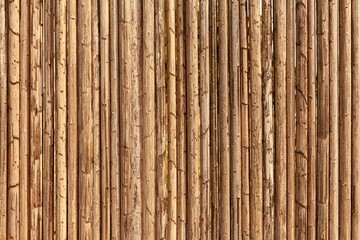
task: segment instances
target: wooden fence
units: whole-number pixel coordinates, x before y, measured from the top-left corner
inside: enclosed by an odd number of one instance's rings
[[[0,239],[277,239],[360,239],[360,35],[360,0],[99,0],[0,0]]]

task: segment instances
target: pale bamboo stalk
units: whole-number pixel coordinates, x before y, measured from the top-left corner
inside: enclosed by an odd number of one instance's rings
[[[92,191],[94,178],[93,173],[94,147],[93,135],[94,117],[92,102],[93,97],[92,90],[92,86],[93,82],[91,69],[92,63],[92,56],[91,45],[92,41],[91,28],[91,2],[82,0],[77,7],[77,15],[78,23],[77,27],[79,34],[77,35],[78,39],[78,76],[79,80],[78,111],[78,125],[80,130],[79,133],[79,214],[79,239],[93,239],[92,224],[92,216],[93,193]],[[112,231],[116,231],[115,227]]]
[[[78,220],[79,215],[78,210],[78,206],[79,202],[78,197],[79,186],[78,171],[78,123],[77,119],[78,113],[77,105],[78,99],[77,92],[78,94],[77,64],[77,30],[76,25],[77,13],[76,15],[77,4],[75,0],[68,0],[67,5],[68,16],[67,21],[67,26],[70,30],[67,35],[67,95],[67,118],[67,133],[69,137],[67,143],[67,166],[68,180],[67,184],[68,204],[67,209],[68,213],[67,217],[68,227],[67,231],[69,239],[78,239],[78,229],[79,225]]]
[[[247,15],[247,0],[241,0],[240,11],[240,42],[241,60],[240,64],[241,68],[241,84],[240,82],[241,92],[240,94],[241,98],[241,156],[242,163],[241,164],[242,169],[241,173],[242,183],[242,204],[241,202],[242,210],[242,218],[241,222],[242,226],[242,239],[250,239],[250,181],[249,177],[250,165],[250,160],[249,151],[250,147],[249,124],[249,78],[248,73],[249,69],[248,62],[248,46]]]
[[[102,3],[97,0],[91,0],[91,44],[92,57],[91,70],[92,80],[91,84],[92,88],[92,98],[93,124],[92,128],[93,134],[93,164],[92,168],[93,180],[91,189],[93,193],[92,206],[91,205],[92,213],[91,217],[92,239],[100,240],[101,222],[101,207],[100,188],[101,180],[100,171],[101,167],[100,132],[100,81],[99,42],[99,5]]]
[[[55,1],[45,1],[44,7],[45,12],[44,19],[44,39],[45,51],[44,58],[45,56],[44,85],[45,83],[44,92],[44,108],[43,113],[44,121],[43,152],[43,196],[43,235],[44,239],[54,239],[54,66],[54,41],[53,30],[54,32]]]
[[[142,157],[141,152],[142,146],[141,142],[142,136],[142,103],[141,101],[142,77],[142,3],[140,0],[133,0],[131,9],[132,19],[132,43],[131,52],[132,56],[131,87],[132,91],[131,93],[132,115],[131,124],[132,122],[132,132],[131,145],[133,152],[131,161],[132,165],[131,171],[132,177],[131,186],[132,196],[131,208],[133,212],[131,224],[134,228],[133,233],[133,239],[140,239],[142,235],[142,202],[141,171],[141,161]]]
[[[120,128],[119,124],[120,120],[119,112],[120,108],[119,103],[119,49],[118,51],[119,43],[118,20],[119,16],[118,5],[118,0],[110,0],[110,76],[110,96],[111,100],[110,107],[110,125],[111,143],[110,150],[111,148],[110,162],[111,176],[110,180],[111,194],[111,209],[110,213],[111,219],[111,225],[110,230],[112,239],[121,239],[120,231],[121,217],[121,199],[120,201],[121,196],[120,192],[121,188],[120,181]]]
[[[317,216],[316,214],[317,221],[316,225],[317,233],[317,238],[328,239],[328,195],[329,173],[329,64],[329,52],[328,37],[329,31],[328,27],[329,21],[329,10],[328,1],[320,1],[317,7],[317,31],[322,34],[318,34],[317,43],[317,54],[318,52],[317,62],[318,76],[317,74],[318,88],[318,107],[317,114],[318,118],[317,127],[317,154],[316,177],[317,175],[316,184],[316,192]]]
[[[56,164],[56,239],[67,239],[67,168],[67,163],[66,144],[67,140],[66,127],[66,116],[67,108],[66,101],[67,97],[66,84],[67,75],[66,62],[66,51],[67,47],[66,38],[66,0],[59,0],[56,4],[56,29],[55,33],[56,45],[56,68],[55,89],[56,105],[55,109],[56,113],[55,144]]]
[[[307,163],[308,155],[308,79],[308,64],[307,59],[308,53],[307,9],[307,0],[297,1],[296,10],[296,78],[296,137],[295,135],[296,143],[296,149],[295,153],[296,161],[296,192],[295,196],[296,202],[296,207],[295,211],[296,217],[296,225],[295,239],[307,239],[307,171],[308,167]]]
[[[28,239],[30,231],[30,219],[29,200],[30,192],[29,188],[30,184],[29,181],[30,168],[29,164],[30,160],[30,119],[29,112],[30,114],[30,30],[30,4],[29,0],[21,0],[20,5],[20,13],[21,11],[20,20],[20,112],[19,116],[20,120],[20,153],[19,157],[20,175],[20,209],[19,207],[20,215],[20,239]]]
[[[210,161],[211,181],[211,219],[212,217],[211,226],[211,239],[219,239],[219,166],[218,123],[218,96],[217,73],[217,62],[218,58],[217,51],[217,0],[210,0],[210,9],[211,13],[210,26],[210,49],[211,63],[210,72],[211,76],[210,85],[210,155],[211,163]]]
[[[167,10],[166,14],[167,24],[167,53],[168,59],[167,61],[168,65],[167,69],[168,87],[167,93],[168,99],[168,139],[169,143],[168,148],[168,174],[169,172],[168,189],[169,193],[168,198],[168,239],[176,239],[177,227],[176,223],[177,213],[177,163],[176,118],[176,112],[177,108],[176,101],[177,97],[176,92],[176,56],[175,23],[175,0],[169,0],[167,3]]]
[[[31,116],[30,121],[30,172],[30,207],[31,211],[30,236],[31,239],[42,239],[42,177],[43,145],[42,141],[43,125],[43,121],[41,112],[42,108],[43,74],[42,63],[43,57],[42,20],[42,3],[39,1],[31,1],[30,15],[31,23],[31,29],[32,33],[31,37],[30,58],[30,92],[31,95],[30,100],[30,112]]]
[[[241,150],[240,107],[240,86],[239,88],[240,80],[240,30],[239,26],[240,16],[240,0],[231,1],[230,12],[231,13],[230,20],[230,30],[231,34],[230,39],[230,74],[230,113],[229,111],[230,119],[230,188],[230,239],[241,239]]]
[[[295,115],[296,109],[295,90],[296,86],[295,71],[295,65],[294,61],[295,57],[295,32],[294,26],[295,17],[294,0],[286,0],[286,112],[287,116],[286,121],[286,132],[287,140],[286,144],[287,148],[286,163],[287,173],[286,182],[287,188],[287,218],[286,222],[287,226],[287,239],[294,240],[296,235],[296,205],[295,201],[297,189],[296,186],[296,158],[295,154],[296,148],[295,149],[296,133],[296,124]],[[297,5],[297,8],[302,5]]]
[[[110,147],[110,113],[111,109],[110,102],[110,69],[109,46],[110,42],[109,21],[109,0],[104,0],[100,5],[100,69],[101,113],[100,125],[101,127],[101,239],[104,240],[111,238],[110,225],[110,186]]]
[[[133,156],[132,145],[132,131],[133,127],[132,120],[132,106],[131,102],[132,96],[131,75],[132,67],[131,49],[130,49],[132,42],[132,32],[131,9],[130,1],[120,1],[119,8],[120,12],[119,19],[119,36],[120,60],[119,58],[120,66],[120,142],[121,150],[120,154],[121,184],[121,227],[122,239],[132,239],[136,236],[134,235],[133,216],[132,200],[137,196],[133,196],[132,187],[133,176],[132,171],[132,160]]]
[[[20,64],[19,66],[20,58],[20,40],[19,36],[20,24],[20,0],[16,0],[8,3],[8,15],[9,17],[7,33],[8,31],[8,60],[9,64],[8,69],[8,80],[9,84],[8,91],[8,138],[8,172],[11,173],[8,177],[8,199],[7,212],[8,216],[7,223],[7,238],[12,239],[10,238],[16,239],[20,238],[20,211],[19,199],[20,197],[19,187],[20,181],[19,170],[20,144],[19,140],[20,136],[19,116],[20,114]]]
[[[316,62],[315,53],[315,0],[308,0],[308,68],[308,167],[307,171],[308,179],[308,201],[307,231],[307,235],[308,239],[316,240],[316,69],[315,60]]]
[[[8,149],[7,135],[8,129],[7,130],[8,121],[8,98],[7,94],[8,88],[7,84],[8,80],[7,71],[8,68],[7,63],[7,48],[8,44],[7,39],[7,32],[8,32],[6,28],[8,21],[6,13],[7,8],[6,1],[2,0],[0,3],[0,22],[3,22],[0,26],[0,239],[6,239],[7,235],[7,207],[8,195],[7,191],[8,177],[7,178],[8,160],[7,155]]]
[[[228,36],[228,1],[218,1],[218,12],[219,16],[218,23],[219,30],[218,34],[219,38],[218,47],[219,54],[218,67],[218,76],[219,98],[219,113],[218,117],[219,127],[219,160],[220,164],[219,191],[219,231],[220,239],[230,239],[230,162],[229,115],[229,98],[228,75],[229,66],[228,61],[228,41],[226,36]]]
[[[182,240],[186,239],[186,114],[186,80],[185,57],[185,35],[184,22],[185,24],[184,16],[185,4],[183,0],[177,0],[176,15],[176,87],[176,105],[177,127],[176,125],[177,136],[176,143],[177,147],[176,152],[177,164],[177,217],[176,221],[177,231],[177,239]]]
[[[287,151],[287,140],[286,135],[287,119],[283,117],[286,113],[286,51],[283,50],[286,46],[286,4],[285,0],[281,0],[277,1],[274,1],[274,55],[275,85],[275,138],[277,142],[275,148],[275,193],[276,197],[275,202],[275,239],[287,239],[287,190],[286,185],[287,171],[287,157],[286,159]]]
[[[329,187],[329,235],[332,239],[337,240],[339,236],[338,225],[339,227],[339,82],[338,73],[339,69],[338,56],[338,33],[339,35],[338,26],[338,15],[339,3],[335,0],[331,0],[329,3],[329,83],[330,87],[329,98],[329,114],[330,112],[329,135]]]
[[[156,134],[155,117],[155,48],[155,39],[154,32],[155,28],[154,15],[154,0],[143,0],[143,70],[144,77],[142,97],[143,103],[143,150],[143,155],[144,157],[142,174],[143,178],[142,186],[143,190],[143,207],[142,238],[155,238],[155,207],[156,195],[155,191],[156,181],[156,146],[155,138]]]
[[[200,239],[200,205],[201,207],[200,198],[200,171],[199,173],[200,165],[200,153],[198,149],[200,145],[200,116],[199,99],[198,66],[198,5],[196,0],[186,1],[186,54],[187,86],[187,164],[187,179],[188,183],[187,196],[187,210],[188,224],[187,239]]]
[[[339,136],[341,140],[339,145],[340,167],[339,184],[340,188],[339,201],[340,205],[339,210],[339,223],[340,239],[351,239],[351,160],[351,82],[351,0],[345,0],[340,2],[340,16],[339,14],[340,22],[340,42],[339,47],[340,51],[339,60],[340,64],[339,79],[340,84],[339,113]]]
[[[156,70],[155,68],[156,88],[156,162],[157,173],[156,178],[157,183],[156,202],[156,239],[162,239],[167,238],[168,218],[167,212],[168,192],[168,187],[167,183],[168,175],[168,153],[167,144],[168,140],[167,131],[167,104],[166,99],[165,58],[165,2],[162,0],[155,0],[155,62]]]
[[[272,0],[264,0],[262,3],[262,49],[262,75],[264,80],[263,87],[263,92],[264,96],[263,100],[264,122],[264,165],[265,169],[264,173],[265,175],[263,185],[264,183],[264,223],[264,239],[274,239],[274,198],[275,200],[274,191],[274,156],[275,152],[274,137],[274,118],[273,95],[274,90],[272,49],[273,40],[272,37]]]
[[[360,29],[360,17],[359,19],[360,10],[359,1],[352,0],[351,10],[352,16],[352,25],[351,30],[352,34],[351,43],[352,70],[351,74],[352,80],[352,88],[351,86],[352,94],[352,120],[351,124],[352,130],[352,142],[351,140],[352,148],[351,158],[352,160],[351,166],[352,172],[352,194],[353,198],[352,203],[352,218],[351,222],[352,226],[351,235],[352,239],[360,239],[360,217],[359,213],[360,201],[360,188],[359,190],[360,182],[360,165],[358,161],[360,158],[360,148],[359,150],[360,142],[360,83],[360,53],[359,49],[360,43],[360,37],[359,33]]]

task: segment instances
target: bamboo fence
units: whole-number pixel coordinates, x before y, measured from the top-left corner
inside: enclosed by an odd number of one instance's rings
[[[0,239],[250,239],[360,239],[360,0],[83,0],[0,0]]]

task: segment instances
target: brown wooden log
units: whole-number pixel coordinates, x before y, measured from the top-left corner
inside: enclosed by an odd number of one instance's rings
[[[351,239],[351,95],[352,97],[351,90],[351,0],[346,0],[344,1],[340,1],[340,12],[339,17],[340,21],[339,32],[343,34],[339,34],[340,42],[339,47],[340,51],[339,58],[340,65],[339,76],[339,87],[340,93],[339,104],[339,130],[340,144],[339,148],[340,164],[340,170],[339,180],[340,178],[339,215],[340,239]]]
[[[273,95],[274,91],[273,66],[272,47],[273,42],[272,25],[272,3],[270,0],[262,1],[262,52],[261,50],[262,59],[263,93],[264,135],[264,176],[265,174],[263,183],[264,187],[263,197],[264,203],[264,228],[264,239],[274,239],[274,198],[275,200],[274,191],[274,158],[275,154],[274,135],[274,109],[273,105],[274,97]]]
[[[329,83],[330,87],[329,98],[329,111],[330,115],[329,136],[329,209],[328,221],[329,227],[329,236],[333,239],[338,239],[339,235],[338,227],[339,225],[339,76],[338,47],[339,42],[338,19],[338,13],[339,5],[338,1],[330,1],[329,4]]]
[[[296,192],[295,196],[296,202],[296,224],[295,239],[307,239],[307,176],[308,162],[307,164],[308,156],[308,64],[307,60],[308,52],[307,9],[307,2],[305,1],[298,1],[296,5],[296,82],[296,150],[295,154],[296,160]]]
[[[287,208],[287,200],[286,195],[287,191],[286,187],[287,167],[286,169],[287,163],[286,155],[287,151],[286,130],[287,122],[285,117],[286,111],[286,53],[284,49],[286,46],[286,4],[284,0],[281,0],[274,2],[274,54],[275,82],[275,138],[277,142],[275,148],[275,195],[277,196],[275,200],[275,239],[287,239],[287,220],[286,216]]]

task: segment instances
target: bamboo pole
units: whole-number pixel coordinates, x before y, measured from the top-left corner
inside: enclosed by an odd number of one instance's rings
[[[68,27],[72,31],[68,31],[67,38],[68,47],[67,48],[67,106],[69,106],[67,110],[67,133],[69,137],[67,143],[67,166],[68,180],[67,184],[68,192],[68,207],[67,205],[68,213],[67,217],[68,225],[68,239],[78,239],[78,229],[79,225],[78,220],[79,215],[78,208],[79,201],[78,196],[79,186],[78,171],[78,120],[77,122],[78,111],[77,106],[78,98],[77,94],[78,90],[77,67],[77,30],[76,26],[77,14],[76,15],[77,3],[73,0],[68,0],[67,5],[68,16],[67,21]]]
[[[154,15],[154,0],[143,0],[143,67],[144,78],[143,85],[143,119],[144,123],[143,130],[143,154],[144,158],[142,186],[144,190],[143,193],[143,209],[142,238],[155,238],[155,205],[156,197],[155,193],[156,175],[156,167],[155,163],[156,159],[156,151],[155,138],[156,134],[155,117],[155,60],[155,39],[154,32],[155,28]]]
[[[307,60],[308,52],[307,9],[307,2],[306,1],[298,1],[296,7],[296,30],[297,34],[296,45],[296,118],[296,177],[296,192],[295,196],[296,202],[296,226],[295,239],[307,239],[307,171],[308,167],[307,163],[308,155],[308,82],[308,64]]]
[[[6,239],[7,235],[7,211],[8,191],[7,193],[8,177],[7,173],[8,165],[8,146],[7,136],[8,128],[7,130],[8,122],[8,98],[7,94],[8,88],[7,62],[8,58],[7,49],[8,44],[7,31],[6,27],[8,22],[8,19],[6,13],[7,7],[6,2],[3,0],[0,3],[0,20],[2,23],[0,26],[0,239]]]
[[[284,50],[286,43],[286,20],[286,2],[282,0],[274,2],[274,54],[275,80],[275,138],[277,142],[275,149],[275,195],[277,196],[275,202],[275,239],[287,239],[287,220],[286,215],[287,207],[286,190],[287,164],[286,154],[287,152],[286,129],[287,123],[286,118],[282,117],[286,114],[286,101],[285,103],[286,95],[286,53]]]
[[[340,21],[340,42],[339,47],[340,51],[339,60],[340,64],[339,79],[340,84],[339,115],[339,136],[341,140],[339,148],[340,164],[340,170],[339,180],[340,192],[339,201],[340,205],[339,209],[340,239],[351,239],[351,95],[352,97],[351,90],[351,0],[345,0],[340,2],[340,13],[339,17]]]
[[[185,4],[183,0],[178,0],[176,10],[176,60],[176,111],[177,121],[176,125],[177,136],[176,143],[177,147],[176,151],[177,163],[177,217],[176,221],[177,229],[177,239],[186,239],[186,168],[186,103],[186,80],[185,57],[185,31],[184,27],[185,22],[184,17]]]
[[[352,160],[351,164],[352,174],[352,194],[353,198],[352,203],[352,222],[351,235],[352,239],[360,239],[360,217],[359,213],[360,199],[360,192],[359,188],[360,184],[360,165],[358,161],[360,158],[360,148],[359,150],[360,142],[360,96],[360,53],[359,49],[360,43],[360,37],[359,33],[360,29],[359,25],[360,23],[360,17],[359,19],[360,10],[359,1],[353,1],[351,7],[352,21],[351,30],[352,34],[351,43],[352,73],[351,71],[352,83],[352,88],[351,86],[352,94],[352,117],[352,124],[351,122],[352,132],[351,142],[352,148],[351,158]]]
[[[262,1],[262,49],[261,53],[262,57],[262,75],[264,80],[263,87],[263,92],[264,96],[263,100],[264,122],[264,158],[265,176],[263,184],[264,184],[264,234],[264,239],[274,239],[274,198],[275,200],[274,191],[274,155],[275,151],[274,138],[274,118],[273,95],[274,87],[273,72],[272,43],[273,45],[272,24],[272,4],[271,0]]]
[[[30,102],[30,112],[31,116],[30,125],[30,191],[30,207],[31,211],[30,236],[31,239],[42,239],[42,208],[43,204],[42,199],[42,179],[43,144],[42,140],[43,126],[43,121],[41,112],[43,104],[42,102],[43,84],[43,71],[42,67],[43,53],[42,48],[43,44],[42,33],[43,28],[42,25],[42,3],[39,1],[31,1],[30,14],[32,35],[30,37],[31,44],[30,49],[30,95],[31,93]]]
[[[176,112],[177,108],[176,101],[177,97],[176,92],[176,59],[175,20],[175,0],[169,0],[167,3],[167,10],[166,14],[167,22],[167,46],[168,66],[167,71],[168,85],[168,89],[167,94],[169,103],[168,106],[168,137],[169,143],[168,150],[169,154],[168,171],[169,175],[168,186],[169,193],[168,198],[168,235],[169,239],[176,239],[177,227],[176,223],[177,213],[176,202],[177,204],[177,150],[176,143],[177,145],[176,136]]]
[[[45,83],[44,92],[44,112],[43,110],[44,121],[43,152],[44,156],[43,167],[44,171],[43,190],[43,220],[44,218],[43,227],[43,235],[44,239],[54,239],[54,66],[54,51],[52,51],[54,44],[54,37],[53,32],[55,29],[54,21],[55,11],[55,1],[45,1],[44,32],[45,56],[44,85]]]
[[[338,1],[332,1],[329,2],[329,79],[330,83],[329,102],[330,121],[329,130],[330,135],[329,138],[329,221],[329,236],[333,239],[338,239],[339,213],[339,82],[338,73],[339,69],[338,56],[338,33],[339,35],[338,26],[338,13],[339,5]]]
[[[240,80],[240,33],[239,28],[240,14],[240,1],[239,0],[233,1],[229,7],[230,15],[230,48],[229,56],[230,64],[229,62],[230,80],[230,104],[229,108],[230,122],[230,193],[230,228],[231,226],[230,235],[231,239],[237,239],[241,238],[241,152],[240,109],[240,86],[239,88]]]
[[[121,239],[120,231],[121,217],[121,200],[120,187],[121,189],[120,180],[120,124],[120,119],[119,112],[120,108],[119,103],[119,48],[119,37],[118,20],[119,16],[118,5],[118,0],[110,0],[110,39],[110,99],[111,97],[110,109],[111,113],[110,118],[110,131],[111,137],[110,139],[111,143],[110,150],[111,148],[110,162],[111,176],[110,181],[111,195],[111,215],[111,225],[110,229],[111,233],[111,238],[116,239]]]
[[[94,132],[93,128],[94,124],[94,110],[92,104],[93,95],[92,92],[92,86],[93,82],[91,69],[92,63],[92,56],[91,45],[92,41],[91,30],[91,1],[82,0],[78,5],[77,12],[78,26],[77,24],[78,34],[78,73],[79,83],[78,116],[79,133],[79,156],[79,182],[80,186],[79,193],[79,239],[92,239],[93,237],[92,229],[93,197],[93,183],[94,177],[93,172],[94,150],[94,145],[93,136]],[[114,228],[114,232],[119,228]]]
[[[199,172],[200,166],[200,155],[198,148],[200,145],[200,120],[199,95],[198,72],[198,6],[197,1],[191,0],[186,2],[186,59],[187,81],[187,164],[187,170],[188,168],[187,177],[188,185],[187,194],[187,207],[188,227],[187,238],[193,238],[197,239],[200,238],[200,180],[199,178],[201,173]]]
[[[67,140],[66,127],[66,114],[67,110],[66,101],[67,97],[66,84],[67,75],[66,62],[66,51],[67,47],[66,40],[66,0],[57,1],[56,10],[56,29],[55,33],[56,37],[56,72],[55,85],[56,105],[55,109],[56,113],[55,144],[56,164],[56,239],[67,239],[67,170],[67,163],[66,144]]]
[[[316,240],[316,86],[315,43],[315,0],[308,0],[308,85],[308,152],[308,167],[307,171],[308,179],[308,199],[307,234],[308,239]]]
[[[100,3],[96,0],[91,0],[91,35],[92,39],[91,41],[92,61],[91,65],[92,67],[91,71],[92,79],[92,94],[93,124],[93,152],[93,167],[92,172],[93,176],[92,189],[93,193],[91,222],[92,234],[92,239],[100,239],[101,221],[100,215],[101,210],[100,185],[101,180],[100,171],[101,168],[100,131],[100,79],[99,44],[99,5]]]
[[[20,39],[19,35],[20,25],[20,1],[16,0],[8,3],[8,8],[9,18],[7,31],[8,33],[8,60],[9,64],[8,69],[8,79],[9,85],[8,92],[8,130],[8,172],[10,173],[8,179],[8,198],[7,213],[8,217],[7,224],[7,238],[11,238],[15,239],[19,238],[20,225],[19,198],[19,185],[20,181],[19,170],[20,144],[19,140],[20,136],[20,125],[19,121],[20,109],[20,81],[19,83],[20,75]]]
[[[167,212],[168,192],[168,185],[167,181],[168,177],[168,153],[167,144],[168,140],[167,127],[167,112],[166,89],[165,62],[166,62],[165,49],[165,2],[161,0],[155,0],[155,62],[156,70],[155,68],[156,88],[156,167],[157,171],[156,178],[157,185],[156,200],[156,238],[159,239],[167,238],[168,218]]]
[[[297,190],[296,186],[296,158],[295,153],[296,149],[295,145],[296,137],[296,124],[295,115],[296,109],[295,90],[296,86],[295,69],[295,65],[294,60],[296,56],[295,51],[295,33],[294,28],[295,17],[294,0],[287,0],[286,3],[286,112],[287,116],[286,123],[286,129],[287,143],[286,141],[287,150],[286,159],[287,175],[286,179],[287,183],[287,221],[286,219],[287,227],[287,239],[294,240],[296,235],[296,195]],[[297,3],[296,8],[302,5]]]
[[[110,218],[110,210],[111,206],[110,199],[110,189],[111,185],[110,180],[110,161],[111,151],[110,135],[111,137],[110,128],[110,114],[111,110],[110,99],[110,56],[109,47],[110,43],[109,20],[110,15],[109,6],[109,0],[103,1],[100,6],[100,83],[101,105],[101,117],[100,121],[101,131],[101,231],[101,240],[109,239],[111,235],[110,228],[111,221]]]
[[[247,18],[247,0],[241,0],[240,7],[240,38],[241,60],[240,64],[241,68],[241,85],[240,83],[241,91],[240,95],[241,97],[241,121],[242,125],[241,130],[241,158],[242,162],[241,165],[242,169],[241,173],[242,183],[242,211],[242,218],[241,222],[242,226],[242,239],[250,239],[250,198],[249,200],[250,193],[249,164],[250,166],[249,151],[250,146],[249,125],[249,78],[248,73],[249,69],[248,64],[248,55]]]

